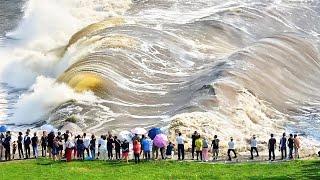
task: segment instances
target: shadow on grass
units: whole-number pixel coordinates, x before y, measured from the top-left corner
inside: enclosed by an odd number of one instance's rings
[[[304,178],[313,179],[320,179],[320,160],[312,162],[310,164],[304,165],[302,167],[301,174],[297,174],[300,176]]]

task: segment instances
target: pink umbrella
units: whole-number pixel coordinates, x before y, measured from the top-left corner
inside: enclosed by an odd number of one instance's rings
[[[168,139],[166,135],[162,134],[158,134],[158,136],[157,134],[153,140],[154,145],[160,148],[165,147],[166,147],[168,143]]]

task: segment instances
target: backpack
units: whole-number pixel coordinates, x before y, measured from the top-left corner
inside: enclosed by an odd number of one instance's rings
[[[28,145],[31,144],[31,140],[29,136],[27,137],[26,138],[24,142],[24,144]]]

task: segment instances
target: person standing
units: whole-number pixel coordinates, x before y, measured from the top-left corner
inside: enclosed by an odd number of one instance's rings
[[[135,163],[137,163],[135,164],[140,163],[140,157],[141,149],[141,145],[139,141],[138,140],[134,140],[133,144],[133,148]]]
[[[122,150],[122,157],[128,164],[129,149],[129,143],[125,138],[121,146]]]
[[[279,149],[281,152],[281,160],[286,159],[287,157],[287,140],[286,135],[284,132],[283,135],[281,139],[280,138]]]
[[[107,147],[108,155],[108,159],[111,160],[113,159],[113,142],[114,144],[113,138],[111,134],[110,133],[107,139]]]
[[[70,162],[72,158],[72,151],[74,147],[73,139],[68,137],[69,138],[64,139],[66,140],[65,144],[65,148],[66,152],[65,154],[67,163],[68,162]]]
[[[47,152],[48,140],[46,130],[45,132],[44,130],[42,135],[40,145],[41,143],[42,157],[46,157]]]
[[[251,155],[251,159],[253,159],[253,151],[256,151],[256,155],[257,153],[256,157],[260,156],[259,155],[257,147],[257,142],[256,137],[254,134],[252,138],[250,141],[251,150],[250,151]]]
[[[30,157],[30,149],[31,139],[29,135],[29,131],[27,131],[25,136],[24,139],[24,145],[26,157],[26,159],[29,159]]]
[[[191,137],[192,141],[191,152],[192,156],[192,160],[194,160],[195,146],[196,148],[195,142],[197,138],[198,134],[196,130]]]
[[[183,134],[179,132],[178,137],[176,139],[178,146],[178,160],[184,160],[185,155],[184,151],[184,147],[185,139],[182,135]]]
[[[4,148],[3,144],[5,137],[3,133],[0,133],[0,162],[2,160],[3,156],[3,152]]]
[[[150,160],[151,147],[152,147],[151,143],[152,143],[150,138],[149,137],[145,137],[142,141],[141,145],[142,147],[143,152],[145,159],[146,160]]]
[[[10,131],[8,131],[7,133],[6,131],[6,136],[3,142],[3,146],[5,149],[5,159],[6,161],[10,161],[11,159],[11,154],[10,150],[11,142],[11,138]]]
[[[52,150],[54,145],[53,143],[55,138],[55,135],[53,131],[52,131],[48,134],[47,143],[47,147],[49,155],[49,158],[51,158],[53,153],[52,154]]]
[[[229,142],[228,143],[228,152],[227,152],[229,160],[230,162],[232,160],[231,157],[230,153],[233,152],[234,154],[234,158],[237,158],[237,155],[235,151],[235,142],[234,142],[232,137],[231,137]]]
[[[276,139],[275,139],[273,134],[270,135],[271,137],[268,142],[269,156],[269,162],[270,160],[274,161],[275,159],[275,155],[276,143]]]
[[[90,144],[90,148],[92,160],[96,159],[95,158],[96,150],[96,139],[94,135],[91,136]]]
[[[100,154],[99,155],[101,156],[98,158],[104,161],[108,160],[107,159],[107,143],[106,136],[104,135],[102,135],[99,143],[100,143],[98,146]]]
[[[214,135],[214,140],[212,142],[211,148],[212,146],[213,161],[218,159],[219,149],[219,143],[220,141],[217,137],[217,135]]]
[[[293,155],[294,141],[293,134],[290,134],[289,137],[288,141],[289,155],[289,159],[293,159]]]
[[[121,150],[121,141],[116,137],[118,136],[114,136],[115,153],[116,159],[116,160],[120,160],[121,158],[120,152]]]
[[[16,141],[13,141],[12,148],[13,149],[12,152],[12,158],[14,161],[16,152],[17,148],[17,144]]]
[[[78,159],[82,160],[86,159],[84,157],[84,152],[85,148],[83,138],[79,135],[78,134],[76,143],[77,145],[77,155]]]
[[[88,157],[90,157],[90,152],[89,148],[90,144],[90,140],[86,135],[86,133],[83,134],[83,138],[84,144],[83,142],[84,146],[84,150],[86,151]]]
[[[100,150],[101,144],[103,140],[103,137],[105,136],[101,135],[98,141],[98,150],[97,159],[99,159],[100,155]]]
[[[294,151],[295,155],[295,158],[299,158],[299,150],[301,146],[301,142],[297,134],[295,134],[294,137],[294,147],[295,153]]]
[[[197,138],[195,142],[195,147],[197,158],[197,162],[199,159],[199,155],[200,157],[201,162],[202,160],[202,149],[203,141],[201,137],[199,136],[201,135],[197,135]]]
[[[35,132],[33,137],[31,139],[33,151],[34,158],[38,158],[38,145],[39,141],[37,135],[37,133]]]
[[[20,159],[24,158],[23,149],[23,144],[22,146],[23,142],[22,132],[19,132],[18,140],[17,141],[18,147],[18,151],[19,157]]]
[[[202,142],[203,140],[202,147],[202,160],[205,162],[209,161],[208,160],[208,150],[209,152],[208,142],[206,138],[203,138]]]

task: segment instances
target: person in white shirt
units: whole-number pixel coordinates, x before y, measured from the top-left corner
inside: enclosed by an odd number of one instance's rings
[[[98,158],[104,161],[108,160],[107,159],[107,142],[106,138],[107,139],[105,135],[104,136],[103,134],[102,139],[98,140],[100,141],[99,143],[101,144],[99,144],[100,158]]]
[[[89,148],[90,144],[90,140],[89,137],[86,136],[86,133],[84,133],[83,136],[83,138],[85,150],[87,152],[87,156],[90,157],[90,152]]]
[[[228,150],[227,155],[228,153],[229,161],[231,161],[232,160],[230,155],[231,151],[234,153],[234,158],[238,158],[237,157],[235,150],[235,144],[232,137],[230,138],[230,142],[228,142]]]
[[[103,136],[102,134],[98,141],[98,150],[97,159],[99,159],[100,155],[100,147],[103,140]]]
[[[185,138],[181,135],[183,134],[179,133],[177,138],[176,139],[178,146],[178,160],[184,160],[184,148]]]
[[[251,155],[251,159],[253,159],[253,151],[255,150],[257,155],[255,156],[258,157],[259,155],[257,147],[257,142],[256,137],[254,134],[252,138],[250,141],[251,150],[250,151]]]

